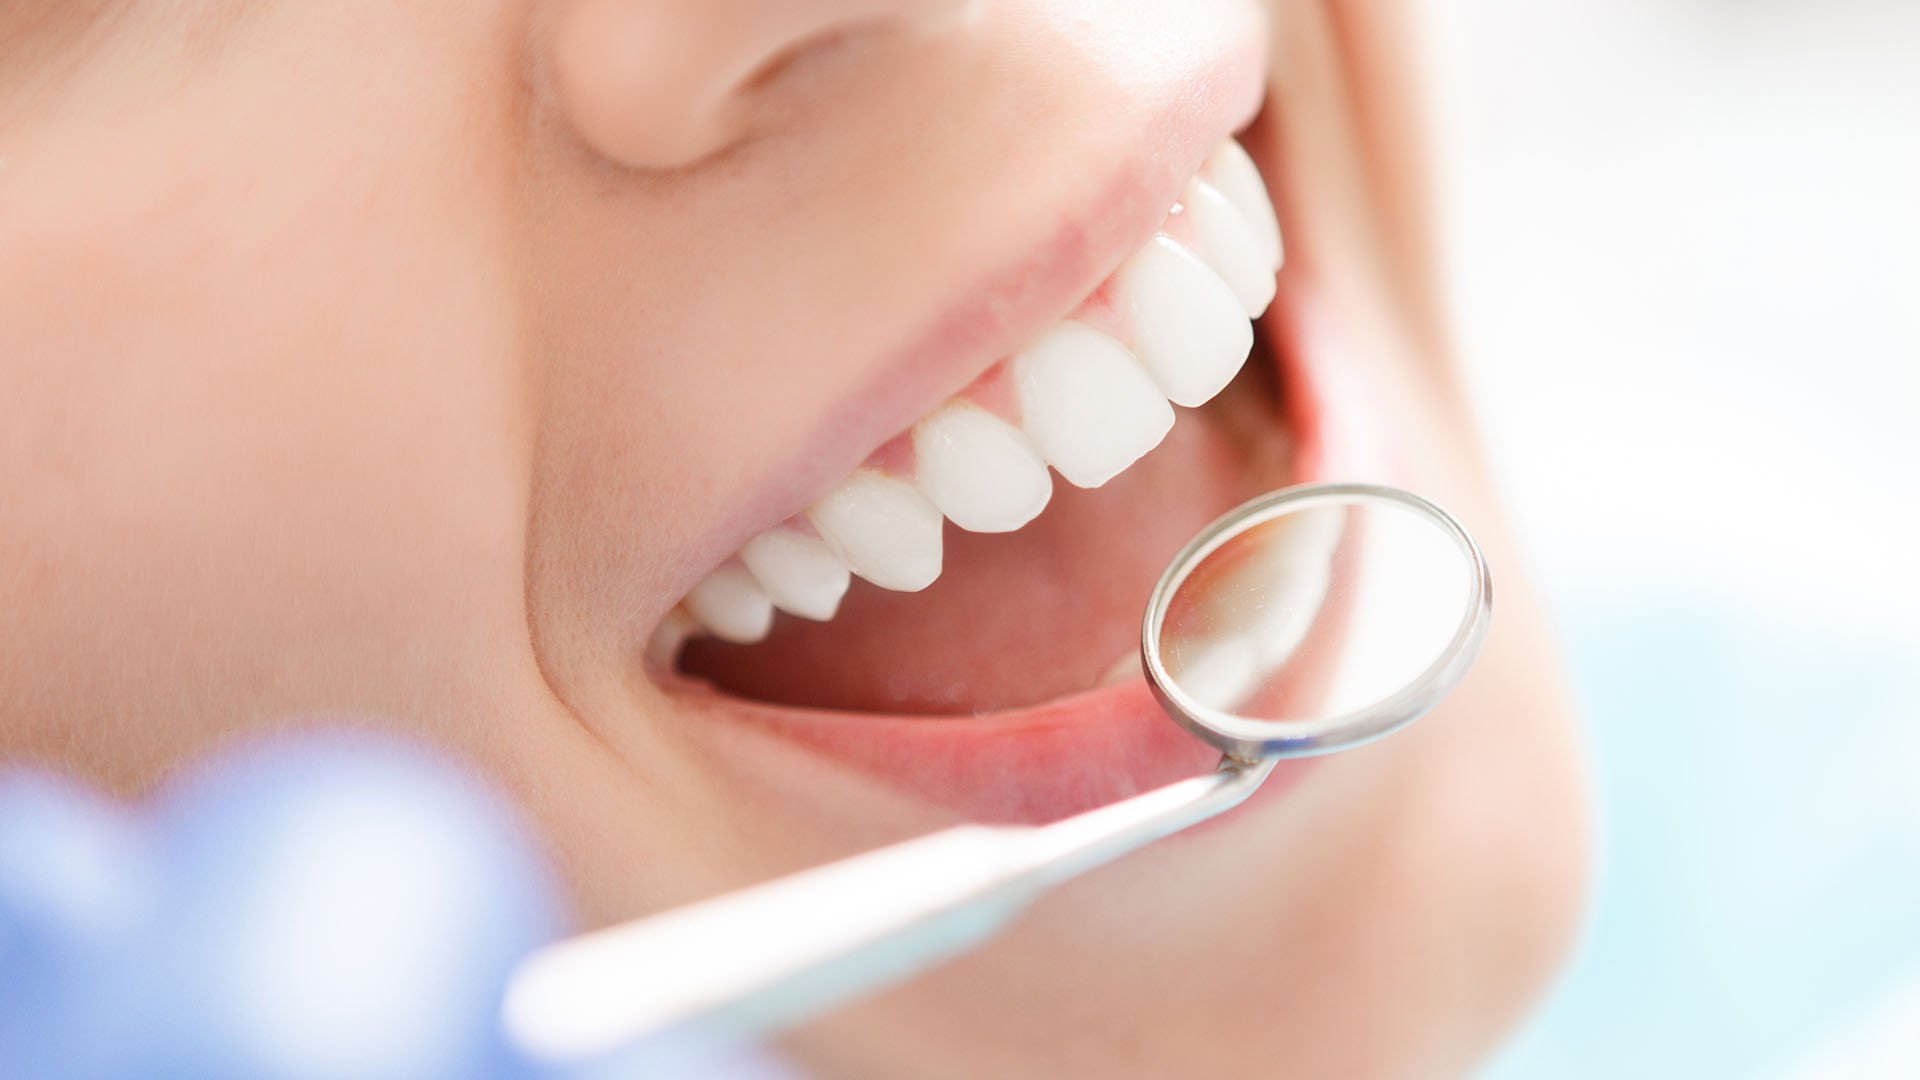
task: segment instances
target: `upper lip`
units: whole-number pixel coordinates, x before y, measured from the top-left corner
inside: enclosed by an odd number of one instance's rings
[[[684,593],[704,573],[755,534],[798,513],[888,441],[1071,310],[1150,236],[1209,151],[1255,115],[1264,89],[1264,62],[1256,42],[1220,59],[1180,92],[1170,93],[1122,152],[1103,162],[1099,178],[1044,216],[1057,224],[1036,244],[1022,245],[995,268],[953,293],[956,301],[930,318],[916,337],[890,355],[871,378],[815,420],[811,434],[778,465],[768,471],[699,547],[706,557],[692,561],[673,595]],[[1062,168],[1080,168],[1084,162],[1062,161]]]

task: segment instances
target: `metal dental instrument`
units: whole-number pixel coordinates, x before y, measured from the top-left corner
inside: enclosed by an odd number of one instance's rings
[[[688,1035],[710,1042],[760,1038],[919,972],[990,937],[1048,888],[1238,805],[1260,787],[1280,759],[1334,753],[1389,734],[1427,712],[1457,684],[1479,652],[1491,614],[1491,581],[1478,545],[1454,517],[1419,496],[1376,484],[1316,484],[1256,497],[1210,524],[1172,560],[1147,603],[1140,648],[1146,678],[1171,718],[1224,753],[1219,770],[1043,826],[963,825],[546,947],[525,962],[510,983],[502,1015],[509,1035],[529,1056],[551,1062],[586,1061],[660,1035]]]

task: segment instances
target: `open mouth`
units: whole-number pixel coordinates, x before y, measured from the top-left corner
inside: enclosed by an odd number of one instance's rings
[[[647,653],[653,678],[678,693],[776,728],[940,797],[942,788],[976,816],[1028,819],[1055,815],[1206,767],[1215,755],[1162,719],[1143,686],[1136,652],[1142,603],[1168,559],[1199,527],[1248,497],[1302,478],[1280,352],[1253,325],[1274,299],[1283,241],[1263,178],[1238,143],[1219,144],[1143,243],[1071,311],[884,445],[804,512],[759,533],[709,572],[658,626]],[[1097,765],[1078,753],[1094,737],[1105,743]],[[982,724],[1001,737],[983,751]],[[1039,770],[1054,782],[1027,782]]]

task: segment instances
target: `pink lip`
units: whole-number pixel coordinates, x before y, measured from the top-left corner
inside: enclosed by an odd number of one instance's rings
[[[969,717],[890,716],[792,708],[727,697],[696,683],[679,687],[675,692],[713,707],[715,712],[774,731],[836,760],[881,777],[973,821],[1028,822],[1051,820],[1213,768],[1220,755],[1169,721],[1140,677],[1031,707]],[[1345,394],[1328,394],[1338,379],[1315,332],[1314,296],[1306,289],[1285,281],[1266,324],[1280,344],[1276,349],[1289,427],[1295,438],[1295,483],[1334,479],[1365,463]],[[1261,792],[1264,799],[1291,786],[1312,764],[1301,761],[1284,763]]]

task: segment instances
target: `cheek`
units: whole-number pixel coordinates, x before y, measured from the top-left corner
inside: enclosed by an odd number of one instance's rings
[[[0,458],[0,489],[23,508],[0,529],[1,564],[33,569],[0,585],[0,606],[11,612],[0,654],[0,692],[32,705],[6,735],[36,757],[56,753],[126,783],[251,719],[315,705],[400,713],[422,699],[417,687],[440,685],[476,642],[525,624],[518,611],[527,424],[519,412],[513,308],[480,214],[437,195],[431,159],[366,160],[367,147],[306,141],[265,168],[244,149],[194,175],[166,177],[63,221],[50,220],[28,253],[36,268],[15,295],[36,318],[8,330],[8,354],[48,358],[5,411],[17,432]],[[104,135],[90,150],[100,168],[129,169],[153,147]],[[376,191],[337,183],[351,160],[384,175]],[[75,720],[130,713],[142,719],[132,730]]]

